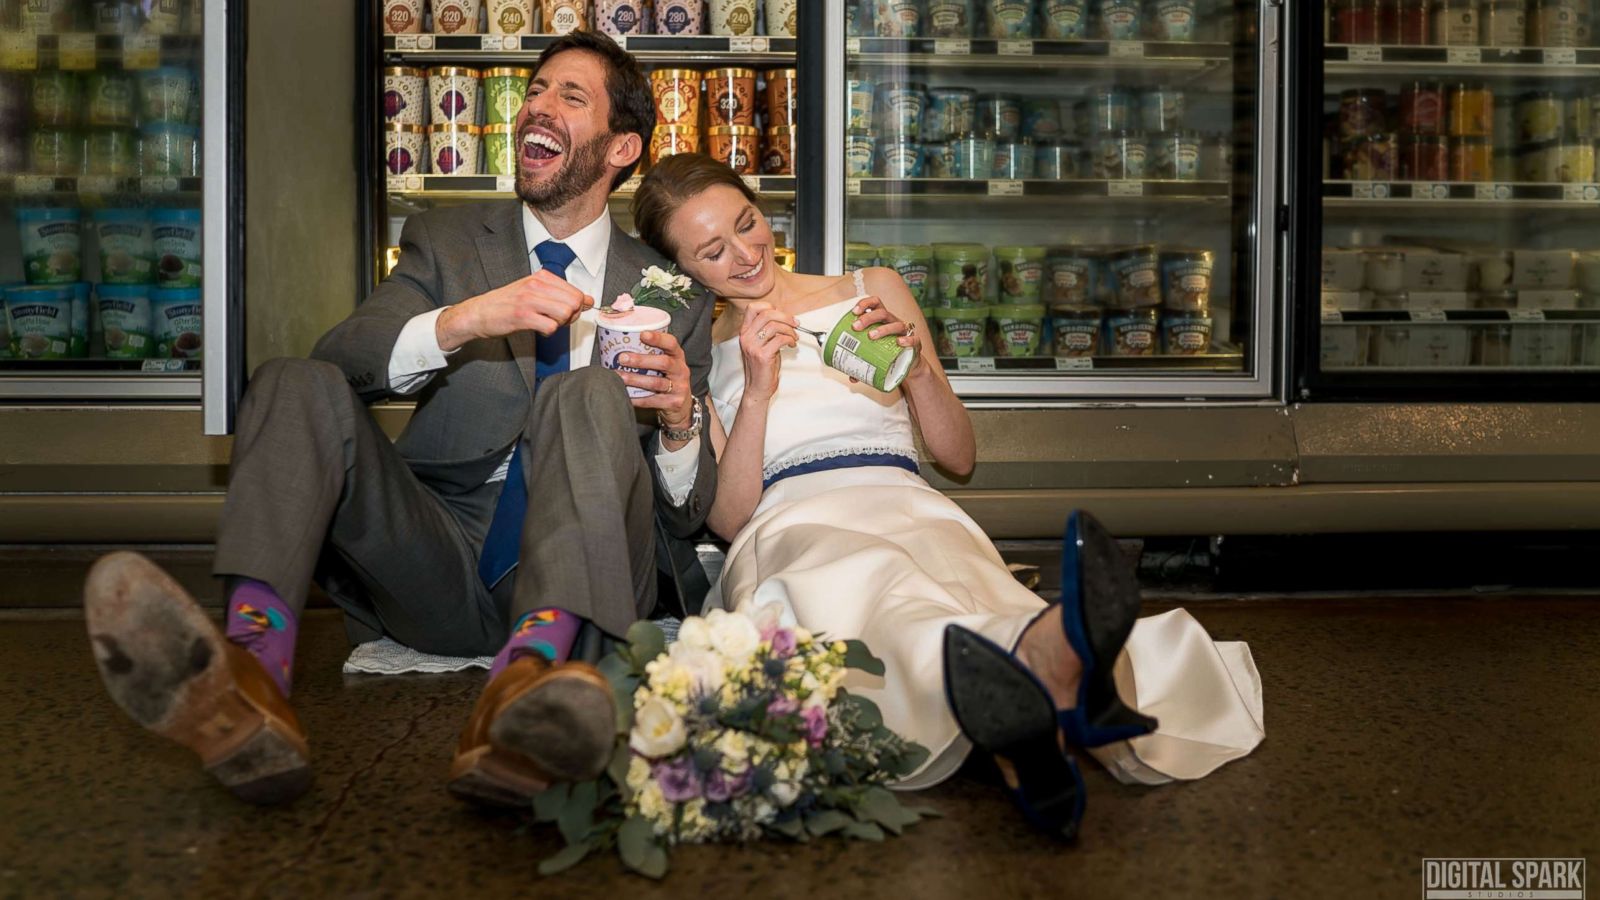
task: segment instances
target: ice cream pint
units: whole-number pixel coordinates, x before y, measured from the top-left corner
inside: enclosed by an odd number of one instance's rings
[[[423,0],[385,0],[383,16],[384,32],[391,34],[415,34],[421,32],[423,21]]]
[[[94,219],[100,258],[101,281],[105,284],[145,284],[152,280],[155,269],[155,257],[151,225],[145,211],[137,209],[103,209],[95,212]]]
[[[439,124],[452,122],[471,125],[476,123],[480,91],[480,70],[454,66],[440,66],[428,70],[428,82],[432,124]]]
[[[479,22],[480,0],[433,0],[433,14],[434,32],[441,34],[473,34],[479,32]]]
[[[834,369],[884,392],[893,391],[904,381],[916,359],[916,348],[899,346],[897,335],[887,335],[874,340],[867,337],[868,328],[858,332],[852,327],[860,317],[852,307],[839,319],[823,344],[822,353],[824,362]]]
[[[202,355],[202,293],[198,288],[166,289],[157,288],[150,291],[150,304],[156,343],[155,354],[156,358],[199,359]]]
[[[24,277],[29,284],[63,284],[78,281],[81,276],[81,247],[80,212],[76,209],[48,208],[22,208],[17,211],[17,222],[21,237]]]
[[[15,287],[6,291],[5,308],[11,346],[16,355],[23,359],[61,359],[69,356],[72,333],[72,310],[74,290],[71,284],[60,285]]]
[[[105,348],[105,357],[112,359],[140,359],[149,357],[154,349],[153,330],[149,293],[150,288],[144,285],[116,285],[102,284],[96,290],[96,302]]]
[[[492,34],[509,35],[528,34],[533,31],[535,0],[488,0],[488,31]]]
[[[644,3],[640,0],[595,0],[594,13],[598,29],[607,34],[615,36],[645,33],[648,20]]]
[[[948,357],[975,357],[981,355],[989,311],[988,307],[941,308],[936,311],[935,319],[937,323],[936,344],[940,355]]]
[[[518,114],[525,101],[528,84],[533,74],[531,69],[512,67],[503,67],[484,70],[482,83],[485,107],[485,124],[490,125],[514,125]]]
[[[694,128],[698,127],[700,108],[702,72],[690,69],[657,69],[650,74],[651,87],[656,99],[657,125],[676,125]]]
[[[587,14],[589,4],[584,0],[543,0],[543,13],[544,31],[560,35],[587,28]]]
[[[151,211],[151,234],[156,263],[155,276],[157,283],[165,287],[199,287],[202,274],[201,236],[201,212],[194,209],[156,209]]]
[[[655,33],[663,35],[697,35],[703,32],[704,0],[655,0]]]
[[[758,0],[711,0],[710,19],[710,32],[715,35],[740,36],[747,36],[756,34]]]
[[[655,371],[623,366],[617,363],[617,357],[623,353],[658,355],[662,350],[643,344],[642,333],[649,331],[666,331],[671,323],[671,315],[665,310],[653,307],[633,306],[630,302],[602,308],[596,318],[597,334],[603,366],[614,371],[645,375],[658,375]],[[628,385],[627,391],[630,398],[637,399],[651,396],[654,392]]]
[[[441,123],[429,127],[430,166],[436,175],[478,175],[481,130],[478,126]]]
[[[426,131],[421,125],[385,125],[385,157],[387,170],[390,175],[425,174],[427,170],[428,146]]]
[[[990,319],[993,330],[991,346],[996,357],[1026,357],[1038,355],[1046,308],[1036,304],[993,305],[990,309]]]
[[[768,35],[778,37],[797,37],[797,18],[798,0],[765,0],[765,13],[766,31]]]

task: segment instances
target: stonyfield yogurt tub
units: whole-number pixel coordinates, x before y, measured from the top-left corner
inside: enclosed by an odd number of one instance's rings
[[[22,208],[17,210],[17,222],[21,237],[21,247],[25,277],[28,284],[63,284],[79,281],[81,276],[81,213],[76,209],[42,208]]]
[[[1036,304],[1005,304],[991,307],[989,311],[992,350],[996,357],[1029,357],[1038,355],[1045,316],[1045,306]]]
[[[199,288],[155,289],[150,290],[150,305],[155,341],[155,354],[156,358],[198,359],[202,357],[203,328],[202,297]]]
[[[149,358],[155,346],[149,293],[151,289],[145,285],[117,285],[101,284],[96,291],[96,305],[104,343],[106,357],[113,359],[136,359]]]
[[[138,209],[102,209],[93,213],[100,259],[101,282],[105,284],[145,284],[152,280],[156,266],[151,224],[146,211]]]
[[[74,288],[69,284],[14,287],[7,290],[5,296],[5,310],[11,346],[17,357],[24,359],[60,359],[69,357],[72,337],[72,320]]]
[[[980,357],[985,337],[989,308],[983,306],[969,307],[939,308],[934,313],[936,332],[936,344],[940,357]]]
[[[154,209],[150,213],[152,244],[156,262],[155,277],[158,284],[170,288],[199,287],[202,275],[201,234],[201,212],[195,209]]]
[[[611,305],[600,310],[596,318],[597,333],[603,366],[614,371],[650,376],[659,375],[655,371],[623,366],[616,361],[621,353],[660,355],[661,350],[642,343],[642,333],[649,331],[664,331],[670,326],[671,316],[667,311],[659,308],[635,306],[630,298],[622,297]],[[636,399],[652,396],[654,392],[629,385],[627,391],[630,397]]]

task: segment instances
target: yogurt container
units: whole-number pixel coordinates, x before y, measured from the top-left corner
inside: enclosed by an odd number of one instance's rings
[[[640,375],[657,375],[655,371],[623,366],[616,361],[620,353],[659,355],[661,350],[643,343],[642,334],[648,331],[664,331],[671,325],[671,315],[665,310],[652,307],[636,306],[625,310],[616,310],[610,307],[602,308],[596,318],[597,338],[600,348],[602,365],[608,369]],[[637,399],[652,396],[654,392],[641,388],[630,386],[626,389],[630,398]]]
[[[1129,41],[1141,39],[1143,26],[1139,0],[1096,0],[1101,26],[1101,35],[1102,39]]]
[[[432,0],[433,22],[433,31],[437,34],[471,34],[478,33],[481,4],[480,0]]]
[[[941,357],[963,358],[980,356],[986,335],[988,308],[983,306],[969,307],[941,308],[936,310],[934,320],[936,324],[936,346]]]
[[[1213,322],[1212,316],[1201,313],[1178,314],[1168,313],[1163,321],[1164,349],[1168,355],[1181,356],[1191,356],[1204,355],[1210,351]]]
[[[530,34],[533,30],[537,0],[488,0],[487,7],[488,32],[492,34],[507,35]]]
[[[391,124],[385,126],[385,157],[387,170],[390,175],[425,174],[428,170],[428,142],[425,128],[417,125]]]
[[[1067,358],[1092,357],[1098,352],[1102,325],[1102,314],[1098,308],[1068,307],[1052,307],[1051,312],[1052,344],[1053,356]]]
[[[936,38],[971,38],[974,34],[974,0],[927,0],[927,15],[924,23],[927,35]]]
[[[912,38],[920,36],[922,31],[922,3],[917,0],[870,0],[873,16],[873,34],[884,37]]]
[[[420,127],[426,125],[428,120],[427,85],[426,72],[422,69],[403,67],[386,67],[383,74],[384,84],[383,106],[386,124],[402,124]]]
[[[930,289],[929,280],[934,267],[933,248],[929,245],[886,245],[878,248],[877,252],[882,264],[897,271],[919,306],[925,305],[925,299],[931,299],[933,293]]]
[[[481,74],[479,70],[456,66],[441,66],[428,69],[429,109],[432,124],[453,123],[475,125],[477,121],[481,87]]]
[[[923,120],[923,138],[931,140],[942,140],[961,136],[976,130],[976,92],[967,88],[934,87],[927,91],[927,105]]]
[[[987,10],[988,32],[990,37],[1002,40],[1028,39],[1034,36],[1034,0],[988,0],[985,4]]]
[[[146,71],[139,75],[139,103],[141,118],[144,122],[194,123],[197,119],[197,85],[192,72],[186,68],[169,66]],[[385,69],[386,92],[389,88],[391,70]],[[415,111],[419,115],[424,111],[418,95]],[[420,70],[404,70],[417,73],[420,77]],[[421,82],[419,77],[417,84],[419,90]]]
[[[1089,0],[1041,0],[1040,11],[1043,38],[1053,40],[1080,40],[1088,37]]]
[[[1160,258],[1156,246],[1147,244],[1120,249],[1110,254],[1108,261],[1115,284],[1115,295],[1116,305],[1123,308],[1156,307],[1161,304]]]
[[[1047,250],[1041,246],[999,246],[994,249],[995,262],[998,274],[999,295],[1003,303],[1030,305],[1039,303],[1045,278]],[[991,314],[998,317],[1000,312],[996,311]]]
[[[877,102],[881,130],[893,139],[919,140],[922,135],[922,125],[927,101],[925,84],[913,82],[894,82],[881,85]]]
[[[479,126],[446,122],[429,126],[430,167],[436,175],[474,175],[479,173],[479,154],[481,142],[481,131]]]
[[[990,319],[990,337],[993,354],[997,357],[1029,357],[1039,355],[1039,351],[1045,315],[1045,306],[1036,304],[1005,304],[991,307],[989,311]]]
[[[100,209],[93,216],[99,250],[101,282],[108,285],[145,284],[153,280],[155,269],[155,256],[151,224],[145,211],[138,209]]]
[[[199,287],[202,274],[201,235],[201,212],[196,209],[157,208],[150,212],[152,242],[156,261],[155,271],[156,283],[164,287],[175,288]]]
[[[1049,299],[1053,305],[1074,308],[1086,308],[1097,302],[1093,280],[1097,262],[1090,251],[1077,248],[1061,248],[1048,253],[1046,275]]]
[[[1157,338],[1159,310],[1151,306],[1132,309],[1121,309],[1108,312],[1105,316],[1105,341],[1109,356],[1154,356],[1158,342]]]
[[[989,257],[988,248],[980,244],[941,243],[932,245],[938,289],[938,298],[942,306],[958,307],[963,306],[985,306]]]
[[[152,355],[155,345],[149,293],[151,289],[144,285],[119,285],[101,284],[96,291],[96,303],[106,357],[112,359],[142,359]]]
[[[524,104],[528,86],[533,74],[531,69],[511,67],[490,68],[483,73],[482,86],[485,108],[484,118],[487,125],[514,125],[518,114]]]
[[[596,0],[593,11],[596,25],[601,32],[614,36],[648,33],[650,21],[647,6],[644,0]]]
[[[1175,249],[1162,252],[1160,258],[1163,302],[1168,309],[1185,310],[1204,310],[1208,308],[1211,295],[1214,255],[1211,251],[1200,249]]]
[[[482,142],[484,153],[484,169],[487,174],[513,176],[517,174],[518,150],[515,138],[515,126],[510,124],[485,125],[482,135]]]
[[[703,33],[704,9],[704,0],[655,0],[655,33],[662,35],[697,35]]]
[[[140,168],[138,133],[130,129],[107,128],[90,131],[85,146],[85,173],[91,175],[130,177],[139,174]]]
[[[203,313],[202,292],[197,288],[152,288],[149,293],[155,343],[154,357],[158,358],[197,359],[202,358],[203,328]]]
[[[876,138],[870,131],[854,130],[847,135],[846,150],[847,176],[852,178],[869,177],[873,175],[876,155]]]
[[[5,291],[5,310],[12,351],[17,358],[32,360],[69,358],[72,336],[72,320],[74,289],[70,284],[14,287]]]
[[[851,308],[838,320],[823,343],[822,352],[824,362],[829,366],[880,391],[887,392],[896,389],[910,372],[916,360],[916,347],[901,347],[895,334],[872,339],[867,338],[867,328],[857,332],[853,327],[860,317]]]
[[[22,262],[26,281],[31,285],[71,284],[81,279],[81,213],[76,209],[44,208],[18,208],[16,216],[21,239]]]
[[[872,245],[859,242],[847,242],[845,250],[844,263],[845,272],[853,272],[858,270],[872,267],[878,264],[877,250]]]
[[[141,137],[143,172],[147,176],[192,177],[199,175],[198,128],[192,125],[171,123],[149,123],[142,128]]]

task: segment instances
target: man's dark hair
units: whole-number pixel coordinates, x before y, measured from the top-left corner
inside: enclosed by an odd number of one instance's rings
[[[572,50],[584,50],[599,56],[605,67],[605,84],[610,106],[608,128],[614,134],[636,133],[641,139],[640,159],[619,173],[612,186],[613,191],[630,177],[648,152],[656,120],[656,108],[649,82],[632,55],[607,36],[599,32],[583,30],[570,32],[551,43],[541,54],[538,61],[538,69],[560,53]]]

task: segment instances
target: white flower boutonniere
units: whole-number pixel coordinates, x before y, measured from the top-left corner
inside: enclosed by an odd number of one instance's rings
[[[655,265],[641,270],[641,278],[628,293],[617,299],[628,301],[622,306],[645,306],[671,310],[687,307],[694,294],[693,282],[687,275],[679,274],[674,266],[664,269]]]

